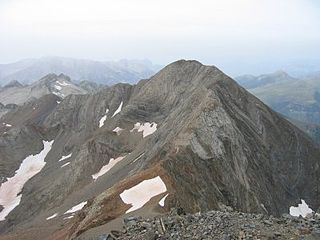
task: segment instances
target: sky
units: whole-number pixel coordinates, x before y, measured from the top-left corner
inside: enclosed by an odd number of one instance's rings
[[[0,63],[7,63],[26,58],[33,58],[45,56],[59,56],[99,60],[140,59],[149,59],[155,63],[165,65],[178,59],[195,59],[210,65],[215,65],[232,75],[238,75],[246,73],[264,73],[283,68],[292,68],[296,66],[320,70],[320,1],[314,0],[164,0],[158,1],[144,0],[0,0]]]

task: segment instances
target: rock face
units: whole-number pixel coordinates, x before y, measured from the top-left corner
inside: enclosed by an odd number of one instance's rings
[[[279,215],[286,212],[302,198],[315,210],[320,206],[320,175],[319,162],[320,150],[304,133],[273,111],[215,67],[205,66],[198,62],[181,60],[170,64],[150,79],[141,81],[137,85],[119,84],[91,95],[69,95],[58,104],[52,95],[19,108],[0,119],[12,125],[0,133],[0,163],[4,171],[0,172],[3,180],[12,176],[22,160],[28,155],[40,152],[42,140],[54,140],[51,151],[45,156],[46,166],[24,185],[20,204],[0,224],[0,231],[11,236],[22,236],[26,239],[44,239],[50,235],[51,239],[78,238],[94,229],[130,214],[131,206],[142,205],[135,212],[150,215],[167,211],[175,206],[188,213],[222,208],[226,205],[241,211]],[[150,186],[153,192],[145,190],[131,195],[131,199],[122,199],[123,193],[151,179],[160,179],[161,183]],[[73,218],[64,212],[81,203],[87,203]],[[38,104],[37,113],[29,114],[33,104]],[[104,175],[96,174],[104,169]],[[29,229],[28,234],[22,229]],[[164,184],[166,189],[159,188]]]

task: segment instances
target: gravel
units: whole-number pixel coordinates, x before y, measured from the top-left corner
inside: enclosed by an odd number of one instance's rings
[[[293,217],[287,214],[280,217],[276,217],[259,214],[254,214],[231,211],[210,211],[205,213],[185,214],[182,210],[172,209],[170,213],[151,219],[144,219],[138,216],[132,216],[125,219],[123,231],[113,231],[98,238],[101,240],[110,240],[114,239],[125,240],[143,240],[170,239],[174,240],[185,239],[204,239],[242,240],[255,240],[272,239],[313,240],[320,239],[320,214],[315,214],[311,215],[306,218],[301,218]]]

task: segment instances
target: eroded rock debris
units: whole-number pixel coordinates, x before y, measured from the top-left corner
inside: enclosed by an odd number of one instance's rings
[[[138,216],[134,216],[124,219],[124,224],[123,231],[112,231],[97,238],[100,240],[110,240],[114,239],[123,240],[157,240],[170,239],[175,240],[182,239],[198,239],[207,240],[211,239],[224,240],[267,240],[272,239],[285,240],[289,239],[296,240],[315,240],[320,239],[320,215],[316,213],[308,216],[307,218],[297,217],[293,217],[288,214],[284,214],[280,217],[276,217],[260,214],[255,214],[232,211],[209,211],[204,213],[186,214],[176,209],[172,209],[168,214],[150,219],[145,219]]]

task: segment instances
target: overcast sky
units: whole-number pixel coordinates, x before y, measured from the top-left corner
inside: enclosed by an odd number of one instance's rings
[[[270,71],[292,64],[300,64],[319,65],[320,71],[320,1],[314,0],[165,0],[158,1],[146,0],[0,0],[0,63],[6,63],[25,58],[30,58],[50,55],[101,60],[117,60],[122,58],[135,59],[149,59],[154,62],[164,65],[178,59],[196,59],[207,64],[216,65],[231,74],[254,73]]]

